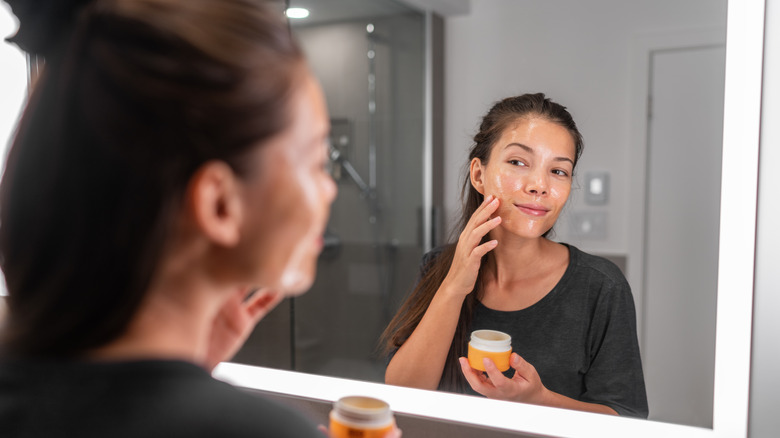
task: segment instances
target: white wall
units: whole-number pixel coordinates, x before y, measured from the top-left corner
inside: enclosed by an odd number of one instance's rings
[[[7,146],[17,121],[19,113],[26,96],[27,86],[27,71],[25,55],[14,45],[4,41],[6,37],[13,34],[18,26],[18,22],[5,2],[0,2],[0,97],[0,145],[0,167],[3,164]]]
[[[27,86],[27,71],[25,55],[14,45],[5,42],[4,39],[15,32],[18,22],[5,2],[0,2],[0,171],[3,170],[8,146],[23,104],[26,98]],[[6,294],[5,280],[0,272],[0,297]]]
[[[629,254],[629,215],[630,201],[632,121],[630,96],[632,91],[632,51],[638,38],[650,34],[696,29],[725,29],[725,1],[697,0],[587,0],[552,0],[528,1],[506,0],[471,0],[470,14],[447,17],[445,28],[445,148],[445,210],[450,220],[458,214],[461,176],[471,138],[476,131],[480,118],[495,101],[506,96],[541,91],[570,109],[585,138],[585,148],[578,170],[580,177],[588,171],[608,171],[611,178],[610,204],[598,209],[607,213],[607,236],[602,239],[580,239],[570,233],[568,219],[571,212],[587,210],[581,191],[575,190],[556,230],[558,239],[572,243],[590,251],[607,254]]]

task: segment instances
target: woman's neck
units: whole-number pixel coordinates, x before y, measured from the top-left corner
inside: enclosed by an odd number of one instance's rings
[[[210,333],[210,322],[214,319],[218,306],[203,299],[182,300],[183,293],[176,293],[170,290],[161,293],[151,290],[123,334],[111,342],[91,352],[89,357],[97,359],[114,360],[155,359],[175,359],[204,364]],[[193,298],[204,295],[191,289],[187,292]]]
[[[487,268],[489,276],[496,278],[500,282],[514,282],[526,278],[540,267],[545,265],[555,253],[555,246],[560,245],[541,237],[529,239],[503,235],[497,238],[498,244],[496,248],[489,253]],[[521,266],[525,269],[517,269]]]
[[[179,251],[169,251],[162,258],[157,274],[151,282],[142,302],[123,334],[109,343],[93,351],[89,356],[95,358],[116,360],[137,359],[178,359],[203,364],[208,346],[212,323],[226,294],[221,294],[209,275],[207,267],[203,265],[202,251],[191,248],[183,252],[179,246]]]
[[[568,265],[568,251],[564,246],[541,237],[536,239],[499,239],[499,245],[491,252],[482,279],[482,303],[492,309],[505,311],[520,310],[531,306],[549,293],[560,279]]]

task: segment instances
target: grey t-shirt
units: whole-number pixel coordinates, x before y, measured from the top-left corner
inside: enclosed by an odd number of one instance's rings
[[[573,246],[565,245],[569,248],[570,262],[558,284],[542,299],[530,307],[516,311],[499,311],[490,309],[479,303],[474,311],[471,330],[490,329],[502,331],[512,335],[512,349],[536,368],[545,387],[555,392],[581,401],[602,404],[612,408],[621,415],[645,418],[649,414],[637,336],[634,300],[627,281],[617,266],[605,259],[585,253]],[[432,250],[424,260],[431,260],[435,254]],[[510,369],[505,374],[511,378],[515,370]]]

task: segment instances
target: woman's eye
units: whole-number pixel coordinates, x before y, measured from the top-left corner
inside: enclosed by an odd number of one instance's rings
[[[516,166],[526,166],[526,165],[523,161],[517,160],[509,160],[508,163],[513,165]]]
[[[568,176],[568,172],[567,172],[564,170],[558,169],[551,171],[555,174],[559,176],[564,176],[564,177]]]

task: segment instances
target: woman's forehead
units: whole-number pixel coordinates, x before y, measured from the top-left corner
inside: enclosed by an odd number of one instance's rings
[[[573,157],[575,153],[575,141],[568,129],[560,124],[542,117],[535,116],[526,116],[517,118],[506,124],[498,140],[492,147],[491,154],[511,148],[518,148],[527,152],[534,152],[538,149],[555,149],[556,153],[569,155]]]

